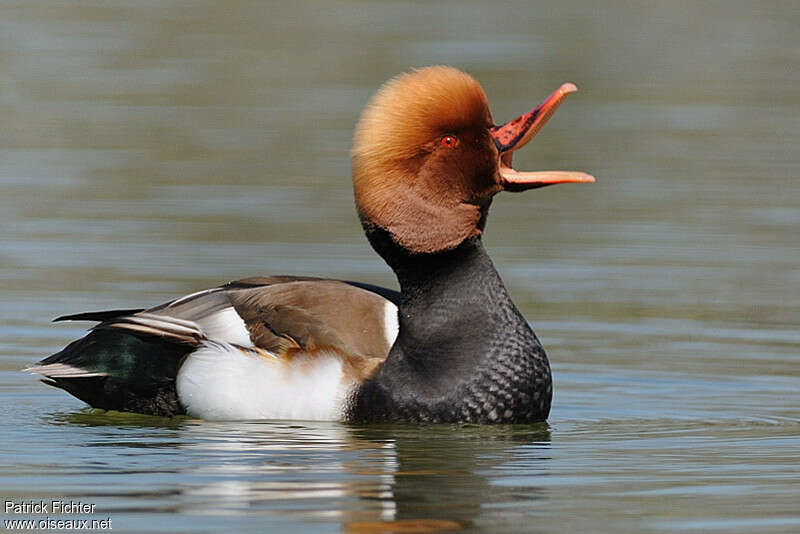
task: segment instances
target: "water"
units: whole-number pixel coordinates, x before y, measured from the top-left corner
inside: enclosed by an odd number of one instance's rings
[[[111,518],[113,530],[127,532],[409,532],[454,530],[504,532],[800,532],[800,129],[800,15],[791,2],[662,3],[634,6],[624,3],[561,2],[538,5],[447,2],[424,4],[335,2],[315,4],[116,2],[74,4],[4,1],[0,6],[0,488],[3,499],[67,499],[96,504],[96,512],[80,518]],[[556,396],[549,424],[514,427],[356,426],[297,422],[212,423],[99,413],[17,371],[81,335],[82,325],[49,323],[54,316],[86,310],[145,306],[238,277],[272,273],[316,274],[394,286],[392,275],[365,243],[353,210],[347,153],[357,113],[381,81],[412,66],[447,62],[470,71],[483,83],[498,122],[525,111],[565,80],[580,86],[536,140],[514,157],[517,169],[581,169],[597,175],[598,183],[502,195],[494,202],[485,241],[516,302],[542,339],[553,363]]]

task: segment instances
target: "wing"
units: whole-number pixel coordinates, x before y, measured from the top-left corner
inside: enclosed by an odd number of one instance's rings
[[[279,353],[292,348],[306,348],[333,347],[345,353],[373,358],[384,358],[397,335],[397,305],[400,299],[400,292],[370,284],[306,277],[272,276],[248,278],[192,294],[146,309],[132,309],[88,312],[58,317],[55,321],[78,320],[100,321],[96,328],[116,328],[162,337],[176,342],[193,343],[202,337],[247,347],[256,347],[270,352]]]
[[[397,334],[397,305],[366,286],[334,280],[290,277],[262,277],[242,280],[209,290],[193,294],[149,309],[132,316],[157,316],[195,323],[206,338],[247,347],[254,347],[280,355],[290,349],[305,349],[332,348],[349,355],[381,359],[385,358]],[[124,327],[125,318],[108,320],[109,325]],[[382,288],[376,288],[386,292],[396,300],[400,296]]]
[[[189,356],[214,368],[214,354],[220,355],[220,372],[226,368],[225,361],[240,363],[259,355],[292,366],[303,362],[336,360],[356,380],[364,380],[385,359],[398,331],[397,305],[399,294],[391,290],[368,285],[331,280],[282,276],[245,279],[193,294],[144,310],[121,310],[85,313],[62,317],[56,320],[100,320],[87,336],[27,370],[43,375],[46,383],[59,387],[96,407],[171,416],[184,410],[174,386],[180,368]],[[230,360],[239,350],[247,358]]]

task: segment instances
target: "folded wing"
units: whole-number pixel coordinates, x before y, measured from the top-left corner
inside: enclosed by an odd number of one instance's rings
[[[192,383],[215,384],[228,383],[220,373],[236,373],[240,362],[243,370],[261,361],[267,374],[274,368],[276,380],[285,380],[287,366],[297,366],[301,360],[310,377],[315,375],[314,365],[331,367],[331,358],[340,363],[342,371],[354,380],[363,380],[385,358],[397,334],[397,293],[383,288],[334,280],[291,277],[262,277],[242,280],[190,295],[144,310],[124,310],[85,313],[63,317],[58,320],[100,320],[88,335],[27,370],[44,376],[43,382],[63,389],[95,407],[169,416],[186,412],[186,403],[176,389],[176,379],[185,362],[197,359],[195,367],[210,375],[207,380],[193,371]],[[292,372],[293,380],[302,380],[302,374]]]

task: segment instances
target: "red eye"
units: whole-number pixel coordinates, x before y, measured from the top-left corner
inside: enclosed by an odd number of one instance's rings
[[[458,144],[458,139],[454,136],[450,135],[446,135],[448,136],[444,136],[441,140],[441,144],[444,146],[450,147],[454,147]]]

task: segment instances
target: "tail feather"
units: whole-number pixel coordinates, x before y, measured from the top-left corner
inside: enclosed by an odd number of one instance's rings
[[[181,340],[171,332],[163,335],[151,325],[154,333],[143,333],[130,328],[113,328],[108,325],[101,324],[84,337],[71,343],[61,351],[41,361],[27,370],[42,375],[44,383],[64,390],[94,407],[111,410],[129,411],[154,415],[171,416],[185,413],[178,400],[175,385],[177,372],[185,357],[200,344],[195,338],[192,343],[184,331]],[[174,324],[174,332],[186,327]]]
[[[26,372],[38,374],[51,378],[79,378],[100,377],[109,376],[104,372],[98,372],[80,368],[67,364],[57,362],[48,364],[35,365],[22,370]]]

